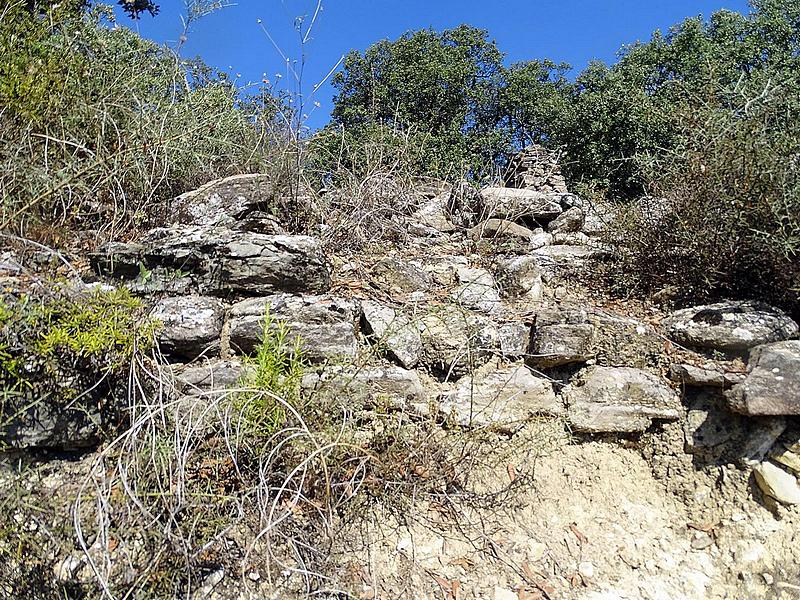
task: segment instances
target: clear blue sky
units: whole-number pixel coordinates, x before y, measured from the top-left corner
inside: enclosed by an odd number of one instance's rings
[[[323,0],[323,6],[306,47],[305,89],[310,91],[349,49],[363,50],[378,39],[396,39],[407,30],[430,27],[439,30],[465,23],[488,30],[509,63],[543,57],[568,62],[580,70],[593,58],[611,62],[621,45],[648,39],[655,28],[663,30],[689,16],[708,15],[721,8],[745,13],[749,11],[746,0],[509,0],[503,1],[433,0]],[[262,26],[291,60],[300,58],[300,49],[293,25],[296,16],[305,15],[310,19],[316,5],[316,0],[238,0],[237,4],[197,21],[181,52],[186,57],[199,56],[212,66],[240,76],[239,82],[260,81],[264,72],[272,82],[282,73],[281,84],[287,81],[285,65]],[[144,36],[173,46],[182,31],[180,15],[185,12],[184,0],[160,0],[161,12],[155,19],[146,14],[136,23],[120,15],[119,22],[138,30]],[[322,106],[312,111],[307,124],[315,129],[328,121],[334,89],[323,85],[315,98]]]

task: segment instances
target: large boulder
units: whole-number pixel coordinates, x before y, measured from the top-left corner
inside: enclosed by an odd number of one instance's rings
[[[790,340],[755,347],[751,352],[748,364],[748,373],[743,382],[735,386],[726,394],[732,410],[749,415],[800,415],[800,340]]]
[[[747,301],[727,301],[714,304],[698,306],[675,311],[665,319],[662,324],[671,340],[680,344],[692,347],[729,352],[742,352],[759,345],[785,340],[796,336],[799,330],[798,325],[784,312],[761,302]]]
[[[281,323],[288,327],[290,338],[300,337],[302,356],[312,362],[320,362],[328,360],[353,359],[359,350],[356,335],[356,324],[361,310],[354,301],[330,296],[299,296],[287,294],[279,294],[271,296],[247,299],[234,305],[230,312],[230,342],[233,349],[248,353],[253,351],[262,339],[265,318],[268,314],[275,328]]]
[[[439,408],[444,414],[453,418],[457,424],[466,427],[490,428],[505,432],[512,432],[520,427],[534,415],[545,415],[558,416],[564,413],[563,406],[555,395],[550,381],[533,375],[525,365],[519,364],[492,370],[489,374],[469,375],[460,379],[454,391],[444,394],[440,399]]]
[[[538,222],[549,221],[561,214],[562,208],[557,196],[526,189],[522,189],[498,187],[489,187],[481,189],[482,207],[482,214],[488,218],[492,217],[514,221],[521,219],[532,220]]]
[[[256,295],[273,293],[278,291],[320,293],[330,288],[330,269],[319,241],[308,236],[268,235],[216,227],[185,226],[181,227],[152,229],[136,243],[109,243],[92,256],[93,267],[101,274],[130,280],[130,287],[141,292],[195,293],[218,295],[230,294]]]
[[[159,322],[158,339],[162,351],[168,354],[178,355],[191,359],[201,355],[218,351],[225,314],[225,307],[219,298],[190,295],[186,296],[164,298],[155,305],[150,316]]]
[[[681,406],[677,394],[657,376],[639,369],[627,367],[607,367],[593,366],[582,371],[564,391],[563,396],[566,401],[569,421],[573,430],[581,432],[644,432],[655,419],[672,420],[679,419]]]

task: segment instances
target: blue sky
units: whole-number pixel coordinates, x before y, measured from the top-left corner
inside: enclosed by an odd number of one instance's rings
[[[424,28],[445,29],[464,23],[486,29],[507,57],[507,63],[543,57],[568,62],[580,70],[593,58],[612,62],[620,45],[648,39],[656,28],[663,30],[689,16],[708,15],[721,8],[743,12],[750,11],[746,0],[684,0],[662,1],[634,0],[497,0],[493,2],[463,0],[323,0],[322,7],[305,48],[304,87],[307,93],[334,67],[341,56],[351,49],[363,50],[378,39],[395,39],[408,30]],[[301,49],[293,24],[297,16],[305,15],[308,24],[317,4],[316,0],[239,0],[236,4],[196,21],[181,52],[186,57],[199,56],[212,66],[239,76],[238,82],[260,81],[265,72],[269,80],[285,86],[288,80],[285,62],[270,40],[270,36],[290,60],[300,59]],[[161,12],[155,19],[145,14],[137,23],[120,15],[119,23],[138,30],[145,37],[174,46],[182,31],[180,15],[185,13],[184,0],[160,0]],[[322,106],[312,109],[307,124],[315,129],[328,121],[334,89],[324,84],[314,97]]]

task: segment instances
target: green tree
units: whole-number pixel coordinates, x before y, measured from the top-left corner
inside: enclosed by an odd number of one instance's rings
[[[354,50],[346,56],[343,67],[332,79],[338,93],[334,100],[333,121],[351,132],[367,132],[376,125],[410,132],[424,139],[423,144],[428,150],[422,158],[421,170],[440,174],[451,165],[463,166],[476,173],[502,155],[506,141],[501,127],[500,93],[504,76],[503,55],[485,31],[464,25],[440,33],[429,29],[407,33],[395,41],[383,40],[369,47],[363,54]]]

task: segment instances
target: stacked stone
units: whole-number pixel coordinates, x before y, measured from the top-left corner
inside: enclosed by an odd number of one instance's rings
[[[556,194],[567,193],[566,183],[556,156],[545,148],[539,145],[530,145],[513,157],[508,167],[504,178],[506,187],[530,189],[545,193],[552,193]]]

